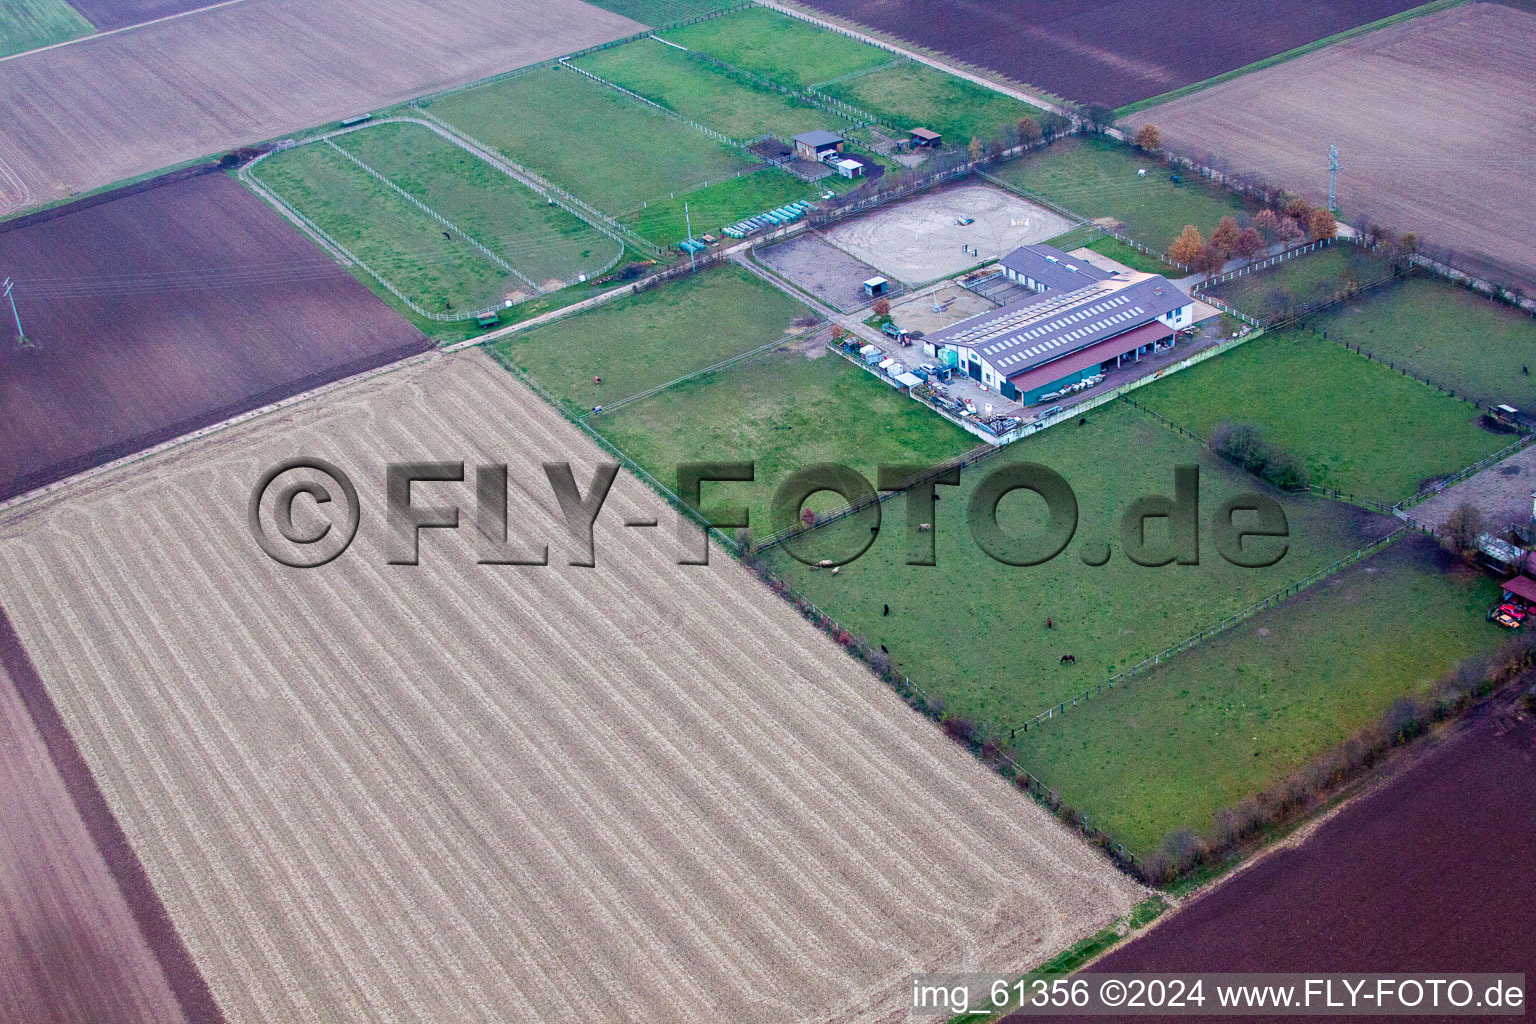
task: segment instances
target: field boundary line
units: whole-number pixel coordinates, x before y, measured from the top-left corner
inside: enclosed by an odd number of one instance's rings
[[[543,294],[538,286],[500,256],[496,254],[459,226],[410,194],[386,176],[340,146],[332,139],[326,138],[324,144],[343,156],[392,190],[396,194],[458,235],[502,270],[524,282],[538,294]]]
[[[815,83],[805,88],[810,91],[820,90],[826,86],[837,84],[876,72],[890,69],[914,62],[911,58],[904,55],[897,55],[894,59],[873,67],[858,70],[821,82]]]
[[[144,449],[109,461],[4,500],[0,502],[0,517],[27,504],[44,499],[67,487],[79,485],[146,460],[169,454],[192,443],[244,424],[260,417],[286,410],[291,407],[382,375],[413,367],[446,353],[446,350],[431,348],[312,388],[196,429]]]
[[[1409,527],[1400,523],[1390,532],[1323,568],[1288,584],[1280,590],[1220,620],[1216,624],[1199,629],[1183,640],[1094,686],[1039,713],[1021,726],[1011,727],[1010,736],[1021,730],[1025,732],[1117,687],[1122,687],[1139,675],[1144,675],[1161,664],[1229,630],[1262,612],[1278,606],[1303,591],[1378,552],[1405,535]]]
[[[1327,36],[1206,79],[1151,97],[1133,102],[1116,109],[1113,114],[1115,120],[1197,93],[1240,77],[1291,61],[1356,36],[1371,33],[1397,24],[1464,4],[1468,0],[1430,0],[1430,2]]]
[[[744,352],[733,355],[708,366],[692,371],[673,380],[619,400],[612,404],[603,405],[589,413],[583,413],[578,418],[584,421],[594,416],[600,416],[616,410],[624,406],[650,397],[693,379],[718,371],[748,360],[755,356],[794,344],[818,333],[827,326],[824,317],[815,325],[793,335],[764,344]]]
[[[925,64],[940,71],[1020,101],[1030,106],[1068,118],[1075,124],[1078,120],[1069,108],[1046,98],[1046,91],[1009,86],[961,68],[938,57],[928,55],[882,38],[869,28],[854,29],[830,20],[819,12],[814,14],[778,0],[757,0],[757,4],[780,13],[907,58],[913,62]]]
[[[555,66],[560,61],[579,58],[586,55],[640,40],[659,32],[670,31],[690,25],[710,20],[756,6],[755,2],[748,0],[731,7],[707,12],[700,15],[661,26],[647,28],[628,36],[593,45],[459,85],[419,95],[409,103],[413,106],[428,104],[439,99],[462,92],[488,86],[541,69]]]
[[[103,31],[93,29],[91,33],[70,39],[64,40],[5,56],[0,58],[0,63],[67,46],[104,38],[207,12],[245,2],[245,0],[221,0],[208,5],[155,18],[150,20]]]
[[[94,852],[102,864],[114,890],[123,901],[136,934],[164,978],[170,995],[189,1024],[225,1024],[227,1018],[156,886],[108,800],[94,770],[88,762],[9,616],[0,608],[0,665],[46,754]]]
[[[745,152],[746,148],[744,143],[691,119],[682,114],[644,96],[573,64],[565,58],[560,58],[558,64],[654,109],[726,145]]]

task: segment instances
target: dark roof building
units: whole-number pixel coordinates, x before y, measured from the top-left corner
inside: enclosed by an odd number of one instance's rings
[[[1074,291],[1089,284],[1109,278],[1113,275],[1084,261],[1074,259],[1063,252],[1048,245],[1024,245],[1009,253],[1000,261],[1008,278],[1023,284],[1038,292],[1055,291]]]
[[[797,154],[815,160],[830,152],[841,152],[844,144],[843,138],[835,133],[827,130],[813,130],[793,137],[794,148]]]

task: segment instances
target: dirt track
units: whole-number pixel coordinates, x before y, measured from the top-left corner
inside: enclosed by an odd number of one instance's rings
[[[621,476],[598,522],[596,569],[569,568],[539,461],[569,459],[585,489],[597,449],[477,351],[433,359],[61,491],[0,518],[0,597],[208,981],[232,1021],[552,1020],[655,1021],[838,1021],[898,1018],[913,968],[1020,968],[1123,914],[1140,891],[1033,803],[978,764],[718,552],[711,567],[679,567],[671,517],[639,483]],[[405,457],[511,463],[513,535],[553,541],[550,567],[475,566],[466,535],[426,534],[419,567],[384,564],[383,463]],[[259,553],[244,523],[249,490],[264,467],[302,453],[328,458],[352,474],[362,496],[362,528],[352,549],[320,571],[284,570]],[[473,483],[417,485],[417,504],[459,499],[472,528]],[[660,530],[625,529],[625,518],[659,514]]]
[[[1499,4],[1474,2],[1351,39],[1308,55],[1150,109],[1128,119],[1132,128],[1148,122],[1158,126],[1171,149],[1204,161],[1209,153],[1234,173],[1251,174],[1325,202],[1328,147],[1335,142],[1340,150],[1339,201],[1344,217],[1358,226],[1370,219],[1419,236],[1438,250],[1454,250],[1458,265],[1511,285],[1536,283],[1536,249],[1528,226],[1536,219],[1536,191],[1530,187],[1530,168],[1536,161],[1536,137],[1524,112],[1536,107],[1536,14]]]
[[[636,22],[575,0],[371,0],[366,5],[298,0],[249,0],[236,4],[0,63],[0,211],[1,215],[180,163],[394,103],[430,90],[464,83],[641,30]]]

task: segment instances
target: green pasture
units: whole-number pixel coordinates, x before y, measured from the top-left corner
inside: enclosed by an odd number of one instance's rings
[[[1183,827],[1206,834],[1215,813],[1291,776],[1314,758],[1381,717],[1396,698],[1422,693],[1463,658],[1494,648],[1504,635],[1483,616],[1498,587],[1482,574],[1447,565],[1444,556],[1426,539],[1403,540],[1131,682],[1029,731],[1017,741],[1015,756],[1070,806],[1140,855],[1156,849],[1167,835]]]
[[[918,62],[910,62],[845,79],[824,86],[822,91],[903,129],[926,127],[943,134],[947,145],[965,148],[974,137],[985,143],[1002,138],[1022,117],[1039,115],[1040,111],[1031,105]]]
[[[938,486],[939,503],[914,513],[933,528],[927,535],[910,532],[906,495],[884,502],[878,540],[862,557],[842,567],[837,575],[802,564],[781,547],[766,552],[771,566],[850,631],[888,648],[895,666],[945,702],[947,713],[967,719],[1006,745],[1012,728],[1303,578],[1369,542],[1393,522],[1342,504],[1276,493],[1130,405],[1117,402],[1023,440],[963,471],[960,487]],[[1062,554],[1042,565],[1015,568],[985,554],[969,528],[968,503],[980,480],[1002,466],[1035,462],[1058,472],[1074,490],[1078,507],[1076,535]],[[1191,464],[1200,467],[1200,544],[1197,565],[1145,566],[1131,563],[1121,541],[1122,518],[1135,499],[1174,493],[1175,468]],[[1266,568],[1238,568],[1219,556],[1211,520],[1221,502],[1238,494],[1267,492],[1285,509],[1289,540],[1250,540],[1250,550],[1279,555],[1283,544],[1283,558]],[[1015,492],[997,506],[1005,536],[1038,536],[1044,528],[1044,502],[1030,492]],[[868,537],[868,520],[850,517],[808,534],[802,553],[814,561]],[[933,538],[936,566],[908,565],[924,538]],[[1147,539],[1161,546],[1167,526],[1152,519]],[[1105,543],[1111,547],[1108,563],[1090,567],[1084,559],[1099,560]],[[1075,665],[1059,664],[1065,654],[1075,655]]]
[[[1340,242],[1216,285],[1209,292],[1256,319],[1269,321],[1293,315],[1311,304],[1327,301],[1386,278],[1392,271],[1389,261],[1376,253],[1349,243]]]
[[[571,70],[559,67],[543,67],[432,100],[427,110],[463,132],[611,215],[690,190],[753,165],[755,160],[672,117]]]
[[[490,349],[497,357],[524,370],[575,414],[653,388],[714,363],[798,333],[813,314],[804,306],[741,267],[729,263],[604,305],[566,319],[500,340]]]
[[[1413,496],[1427,482],[1447,476],[1503,447],[1509,439],[1480,428],[1477,408],[1302,329],[1264,336],[1136,391],[1136,401],[1205,438],[1223,421],[1257,425],[1270,441],[1304,461],[1313,483],[1388,504]]]
[[[1208,238],[1223,216],[1243,214],[1245,208],[1241,197],[1186,174],[1178,184],[1171,182],[1174,171],[1124,144],[1097,137],[1070,137],[1012,160],[992,171],[995,176],[1040,195],[1089,219],[1115,221],[1124,235],[1164,252],[1187,225],[1194,224]]]
[[[490,305],[523,286],[458,236],[449,239],[436,221],[414,206],[324,142],[304,145],[272,154],[255,167],[252,175],[429,312],[467,312]]]
[[[1358,346],[1376,358],[1407,367],[1416,374],[1442,384],[1483,404],[1510,404],[1525,410],[1536,410],[1536,318],[1436,278],[1415,276],[1330,308],[1310,321],[1310,326],[1352,346]]]
[[[572,63],[732,138],[745,141],[769,133],[786,142],[801,133],[817,129],[846,133],[853,125],[846,119],[821,109],[808,102],[761,85],[742,75],[655,39],[643,39],[625,45],[597,51]]]
[[[589,424],[665,483],[674,478],[677,463],[704,460],[756,462],[756,483],[706,485],[703,497],[705,508],[749,506],[754,530],[759,536],[773,532],[768,513],[773,491],[795,471],[820,462],[838,462],[854,467],[871,479],[881,462],[930,464],[960,455],[979,444],[978,440],[839,357],[817,348],[818,358],[810,358],[798,347],[750,359],[689,381],[645,399],[590,419]],[[825,492],[810,504],[823,510],[842,501]]]
[[[621,250],[620,244],[461,147],[423,125],[388,122],[336,137],[335,144],[364,162],[473,237],[542,289],[557,288],[583,274],[592,275],[607,266]]]
[[[1137,271],[1159,274],[1176,273],[1176,268],[1111,236],[1104,236],[1088,244],[1087,248],[1103,255]]]
[[[8,0],[0,6],[0,58],[94,33],[95,27],[63,0]]]
[[[754,7],[666,32],[664,38],[790,88],[802,90],[842,76],[878,67],[899,59],[893,53],[763,7]]]

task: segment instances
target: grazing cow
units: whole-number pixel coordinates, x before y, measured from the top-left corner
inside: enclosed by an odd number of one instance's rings
[[[923,533],[930,532],[932,528],[931,523],[920,523],[917,528],[919,533]]]
[[[1075,664],[1075,655],[1069,654],[1064,654],[1060,660],[1060,664],[1066,665],[1067,664]]]
[[[1053,629],[1053,623],[1052,618],[1048,616],[1047,620],[1045,625],[1048,630]]]
[[[883,654],[889,654],[887,647],[882,643],[880,645],[880,649]]]
[[[452,237],[448,231],[443,231],[443,235],[445,239],[451,240],[451,236]]]
[[[888,616],[890,613],[890,607],[888,603],[883,604],[883,615]]]
[[[840,567],[833,567],[831,571],[832,575],[836,575],[840,572]]]
[[[832,560],[828,559],[823,559],[818,564],[818,568],[829,568],[833,566]]]

